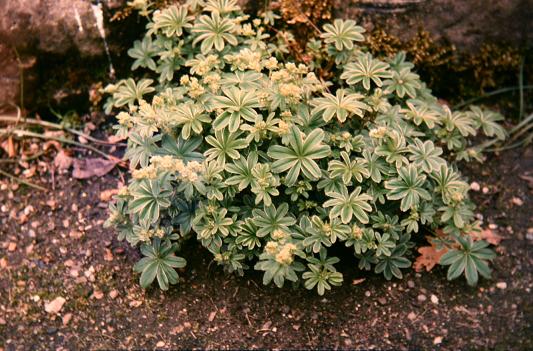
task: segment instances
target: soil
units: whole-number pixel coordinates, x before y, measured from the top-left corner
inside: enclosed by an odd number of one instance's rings
[[[322,297],[302,288],[262,286],[260,273],[249,271],[244,278],[227,275],[211,261],[210,254],[192,241],[182,252],[189,265],[180,273],[183,281],[165,293],[153,288],[145,291],[139,287],[137,275],[131,269],[140,255],[126,243],[117,241],[115,232],[103,228],[107,205],[99,198],[103,190],[117,188],[117,171],[97,179],[84,181],[74,180],[66,173],[47,177],[39,184],[48,188],[48,192],[39,192],[22,186],[14,192],[6,179],[0,180],[0,350],[158,348],[240,349],[244,348],[435,349],[503,349],[522,350],[533,349],[533,304],[532,287],[533,203],[531,178],[533,174],[533,148],[494,154],[482,165],[470,167],[467,171],[469,181],[479,183],[481,190],[472,193],[485,226],[490,226],[504,239],[497,248],[499,256],[494,262],[493,280],[483,280],[473,289],[463,280],[448,282],[443,267],[420,274],[408,269],[403,280],[388,281],[380,276],[365,274],[347,265],[342,268],[345,278],[344,284]],[[46,313],[45,304],[58,297],[64,297],[66,301],[58,314]]]

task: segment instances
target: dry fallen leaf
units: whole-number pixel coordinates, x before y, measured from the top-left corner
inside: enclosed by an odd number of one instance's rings
[[[57,154],[54,159],[54,165],[59,169],[66,169],[70,168],[73,162],[73,158],[67,155],[64,150],[60,150]]]
[[[73,171],[72,176],[77,179],[85,179],[90,178],[94,176],[100,177],[108,173],[116,166],[117,162],[112,160],[108,160],[101,158],[89,158],[87,159],[74,159],[73,163],[74,167]]]
[[[431,246],[425,246],[418,249],[420,256],[418,256],[413,264],[413,268],[418,272],[422,271],[425,268],[429,272],[440,260],[440,259],[448,250],[444,248],[437,250],[435,245],[432,244]]]
[[[114,195],[118,194],[119,189],[107,189],[109,190],[105,190],[100,193],[100,201],[105,202],[109,202]]]
[[[359,279],[355,279],[352,281],[352,285],[357,285],[362,283],[367,279],[365,278],[361,278]]]
[[[480,231],[481,232],[476,232],[472,233],[472,238],[475,240],[485,240],[489,243],[496,246],[500,243],[503,238],[499,235],[495,233],[495,231],[489,228],[485,229]]]
[[[47,313],[56,314],[60,312],[62,308],[66,301],[65,298],[61,297],[56,297],[55,299],[50,302],[45,304],[45,310]]]

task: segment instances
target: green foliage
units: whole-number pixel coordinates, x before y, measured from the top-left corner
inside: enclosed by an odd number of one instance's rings
[[[338,20],[324,26],[324,32],[309,45],[312,54],[307,64],[294,64],[280,35],[271,37],[264,24],[275,25],[273,12],[253,21],[242,13],[234,0],[191,1],[154,12],[148,24],[146,36],[128,52],[134,60],[132,69],[142,68],[159,77],[157,86],[152,79],[126,80],[105,89],[111,95],[105,108],[128,108],[117,115],[117,135],[129,138],[125,158],[130,161],[132,176],[127,187],[121,189],[110,209],[111,216],[106,224],[118,227],[119,238],[140,246],[144,257],[135,267],[144,288],[156,279],[163,290],[179,281],[174,268],[184,267],[185,261],[173,255],[182,242],[193,236],[212,253],[215,262],[240,275],[250,267],[263,272],[263,281],[281,287],[287,281],[301,284],[322,294],[343,282],[343,276],[335,267],[340,259],[332,255],[332,246],[341,245],[352,248],[359,269],[383,274],[386,279],[402,278],[402,270],[411,266],[412,236],[441,229],[445,234],[440,240],[449,250],[440,263],[450,266],[448,277],[452,279],[464,273],[469,283],[476,283],[479,274],[489,276],[487,261],[494,257],[484,241],[472,242],[468,234],[475,225],[472,204],[467,197],[468,186],[458,173],[456,160],[480,159],[480,151],[468,139],[480,131],[488,137],[505,138],[500,115],[474,107],[468,112],[452,111],[433,97],[402,53],[392,58],[373,57],[360,43],[364,30],[353,21]],[[324,81],[320,67],[329,62],[336,65]]]

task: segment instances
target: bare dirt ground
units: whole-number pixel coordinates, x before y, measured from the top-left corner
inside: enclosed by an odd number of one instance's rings
[[[486,226],[491,225],[504,239],[497,248],[499,256],[494,263],[493,280],[482,280],[476,288],[468,287],[464,280],[448,282],[441,267],[420,275],[409,269],[404,280],[387,281],[382,277],[359,272],[354,264],[341,267],[345,277],[345,284],[322,297],[303,289],[263,287],[259,273],[249,272],[244,278],[225,275],[214,263],[206,251],[192,241],[182,253],[189,263],[181,275],[184,282],[165,293],[153,288],[146,291],[140,288],[132,267],[140,255],[126,243],[117,241],[114,232],[103,228],[107,205],[100,200],[101,191],[117,187],[117,173],[112,173],[96,180],[82,181],[71,179],[68,174],[49,176],[38,184],[49,188],[49,192],[39,192],[23,186],[14,191],[7,179],[0,179],[0,312],[0,350],[155,348],[201,348],[240,349],[244,348],[443,349],[492,349],[533,350],[533,271],[532,267],[533,225],[532,179],[533,175],[533,147],[490,156],[486,163],[469,169],[467,173],[469,180],[479,182],[481,190],[472,193]],[[60,296],[67,300],[57,314],[46,312],[45,305]]]

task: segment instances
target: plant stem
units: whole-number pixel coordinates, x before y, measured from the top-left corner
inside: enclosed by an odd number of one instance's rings
[[[69,128],[65,127],[60,124],[29,118],[24,119],[24,123],[38,125],[45,127],[64,130],[71,133],[82,137],[92,142],[104,145],[110,145],[117,146],[115,145],[125,146],[125,144],[119,143],[112,143],[94,138],[82,132]],[[9,122],[16,122],[20,121],[20,117],[6,116],[0,116],[0,121]]]
[[[47,189],[45,188],[30,182],[26,181],[8,173],[0,169],[0,174],[1,174],[17,182],[31,187],[42,191],[47,191]]]
[[[473,103],[474,102],[493,96],[516,90],[521,90],[519,86],[516,86],[512,87],[507,87],[503,88],[493,91],[487,93],[481,96],[470,99],[458,104],[453,108],[455,109],[459,109],[469,105]],[[527,85],[522,87],[522,90],[528,90],[533,89],[533,85]]]
[[[107,159],[115,161],[117,158],[111,155],[109,155],[97,149],[90,145],[86,145],[75,141],[59,137],[49,136],[24,130],[20,130],[16,129],[12,130],[0,129],[0,133],[9,133],[19,137],[33,137],[50,140],[55,140],[61,143],[69,144],[88,149],[106,158]]]

